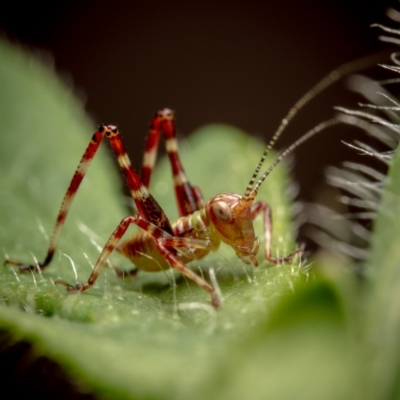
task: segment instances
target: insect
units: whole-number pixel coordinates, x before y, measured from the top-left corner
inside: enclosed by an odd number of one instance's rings
[[[258,189],[270,173],[283,158],[301,144],[322,130],[343,121],[338,117],[322,122],[300,138],[279,155],[271,166],[258,178],[265,159],[286,126],[299,110],[315,96],[354,67],[352,64],[345,64],[322,80],[298,101],[283,120],[267,146],[243,194],[225,193],[218,194],[205,203],[200,190],[189,182],[179,157],[174,114],[170,109],[159,110],[152,119],[145,148],[141,176],[133,169],[117,127],[112,125],[101,125],[94,134],[79,163],[64,197],[55,225],[46,256],[43,261],[35,264],[26,264],[10,258],[6,258],[4,264],[10,264],[18,267],[20,272],[43,270],[49,265],[55,253],[61,231],[77,191],[103,139],[107,138],[115,154],[139,213],[125,217],[116,228],[107,241],[87,282],[72,285],[59,278],[55,283],[66,286],[69,293],[85,291],[94,284],[111,253],[115,250],[130,259],[136,267],[130,271],[125,272],[115,269],[118,276],[127,275],[135,275],[138,270],[157,271],[173,267],[200,286],[210,294],[212,305],[216,308],[220,306],[221,300],[214,287],[187,266],[189,262],[203,258],[211,251],[216,250],[221,242],[227,244],[245,264],[258,265],[256,255],[259,250],[260,242],[254,231],[253,220],[262,213],[263,217],[264,233],[264,258],[271,264],[292,263],[294,256],[301,253],[301,249],[296,249],[286,256],[277,258],[271,255],[271,240],[272,228],[271,209],[265,201],[256,199]],[[177,221],[171,223],[162,209],[149,191],[150,180],[155,163],[159,140],[163,133],[167,152],[170,161],[180,217]],[[142,229],[120,244],[125,232],[132,223]]]

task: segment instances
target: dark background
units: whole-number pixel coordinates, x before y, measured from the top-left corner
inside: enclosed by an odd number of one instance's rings
[[[233,124],[266,140],[270,137],[289,107],[307,90],[332,69],[344,63],[386,47],[377,38],[379,31],[368,26],[374,22],[390,24],[385,16],[385,8],[399,3],[381,0],[342,0],[328,1],[314,0],[269,2],[260,0],[234,1],[221,0],[187,1],[180,0],[131,2],[116,0],[112,2],[88,0],[53,2],[45,5],[42,1],[23,3],[16,2],[1,6],[0,28],[8,38],[34,49],[40,49],[52,55],[56,69],[86,101],[86,108],[95,123],[118,124],[128,141],[128,149],[137,168],[140,164],[147,125],[154,111],[165,106],[176,109],[180,134],[185,135],[204,124],[218,122]],[[340,143],[340,139],[352,140],[356,130],[339,127],[315,138],[296,152],[295,179],[301,182],[303,199],[312,200],[323,179],[324,166],[352,156],[353,152]],[[339,83],[335,88],[322,94],[297,117],[277,146],[284,147],[322,120],[331,116],[335,105],[355,107],[357,98],[348,94]]]

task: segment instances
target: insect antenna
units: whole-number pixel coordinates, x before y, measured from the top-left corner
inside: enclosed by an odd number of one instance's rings
[[[259,179],[249,191],[249,193],[245,196],[245,200],[249,200],[252,201],[256,196],[259,188],[263,182],[266,178],[285,157],[293,151],[299,146],[306,141],[321,131],[327,128],[343,122],[344,118],[342,116],[338,116],[322,122],[309,131],[282,152],[272,164],[262,175]]]
[[[267,145],[261,158],[246,188],[243,198],[247,200],[253,190],[254,185],[263,164],[267,156],[285,129],[298,112],[315,97],[340,79],[344,76],[349,74],[366,68],[376,63],[378,59],[382,59],[383,53],[379,53],[369,56],[347,63],[343,64],[339,67],[331,72],[323,78],[314,86],[308,91],[295,103],[282,120],[278,128]]]

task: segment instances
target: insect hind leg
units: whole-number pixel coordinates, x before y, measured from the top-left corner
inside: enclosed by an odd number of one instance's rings
[[[45,268],[49,265],[54,255],[58,242],[61,231],[63,227],[70,208],[81,183],[88,169],[90,164],[96,153],[104,136],[104,131],[101,126],[93,135],[90,142],[83,155],[74,174],[69,186],[66,192],[58,214],[51,239],[48,248],[47,253],[43,261],[38,263],[29,265],[9,258],[5,258],[4,265],[8,264],[19,267],[20,272],[43,270]]]
[[[145,187],[149,187],[152,173],[154,169],[160,136],[163,132],[166,149],[171,165],[177,203],[180,216],[185,216],[189,215],[205,206],[203,197],[199,188],[190,184],[180,159],[178,145],[176,135],[176,125],[173,111],[169,109],[164,109],[157,112],[151,121],[145,148],[145,151],[143,159],[141,179]]]

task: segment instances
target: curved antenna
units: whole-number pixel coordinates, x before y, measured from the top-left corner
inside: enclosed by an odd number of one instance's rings
[[[321,131],[327,128],[343,122],[343,117],[339,116],[330,119],[322,122],[309,131],[301,137],[281,153],[273,163],[263,174],[260,178],[254,185],[249,192],[245,200],[249,200],[252,201],[256,196],[259,188],[263,182],[266,178],[279,163],[290,153],[303,143]]]
[[[385,56],[387,56],[387,51],[362,58],[342,65],[328,74],[307,92],[294,104],[287,114],[282,120],[278,128],[267,145],[261,158],[245,190],[244,199],[248,199],[260,170],[267,156],[278,139],[286,127],[299,111],[309,102],[321,92],[346,75],[366,68],[377,63],[381,59]]]

